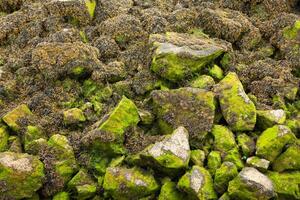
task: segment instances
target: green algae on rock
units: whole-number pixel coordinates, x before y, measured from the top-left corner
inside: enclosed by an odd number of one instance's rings
[[[142,162],[150,162],[155,167],[167,173],[172,174],[176,174],[179,170],[184,169],[188,167],[190,157],[189,134],[187,130],[183,127],[179,127],[170,135],[166,135],[162,140],[151,145],[144,150],[140,155]]]
[[[38,127],[36,126],[30,126],[32,125],[28,126],[27,127],[24,137],[24,148],[27,153],[30,153],[26,151],[30,150],[28,149],[33,149],[35,144],[36,140],[43,139],[47,140],[47,137],[43,131]]]
[[[83,200],[88,199],[94,196],[96,192],[97,188],[97,183],[92,180],[92,179],[85,169],[81,169],[68,183],[67,185],[68,189],[72,190],[74,193],[73,197],[74,196],[77,199]]]
[[[215,81],[214,80],[211,76],[206,75],[202,75],[200,76],[199,76],[193,80],[191,81],[190,86],[196,88],[209,90],[210,89],[215,85]]]
[[[181,200],[185,198],[186,198],[186,194],[183,193],[176,188],[176,183],[175,183],[171,181],[167,181],[162,185],[160,193],[158,197],[158,200]]]
[[[229,182],[228,191],[229,197],[233,199],[254,200],[254,199],[265,200],[272,199],[270,198],[275,197],[275,193],[273,184],[271,180],[266,176],[254,168],[250,167],[245,167],[238,175],[238,176],[231,181]]]
[[[249,131],[253,130],[256,123],[256,109],[254,104],[249,98],[245,92],[243,86],[238,77],[235,73],[229,72],[224,79],[222,79],[218,85],[217,90],[218,95],[222,112],[225,119],[228,124],[233,131]]]
[[[2,152],[0,155],[0,172],[1,192],[1,196],[5,199],[21,199],[31,197],[36,191],[42,187],[44,175],[44,168],[43,164],[37,157],[27,154],[8,152]]]
[[[23,118],[24,118],[28,117],[32,115],[32,113],[26,104],[22,104],[20,105],[11,111],[9,112],[2,118],[5,123],[14,131],[19,131],[21,127],[20,126],[17,122]]]
[[[260,157],[268,160],[272,163],[276,158],[281,153],[284,146],[291,143],[295,142],[296,138],[295,136],[287,126],[281,125],[276,125],[266,130],[258,137],[256,145],[256,155]]]
[[[268,171],[267,175],[273,183],[275,191],[276,191],[279,200],[280,199],[285,200],[296,199],[300,199],[300,190],[299,186],[300,182],[300,172],[298,171],[285,172],[281,173],[270,171]]]
[[[205,156],[205,152],[203,150],[197,149],[196,150],[192,150],[191,153],[190,157],[190,161],[193,165],[197,165],[202,167],[204,166]]]
[[[210,174],[205,168],[201,167],[195,165],[195,166],[191,167],[193,168],[187,172],[180,178],[177,187],[188,194],[193,198],[201,200],[212,200],[217,199],[217,195],[213,187],[213,182],[212,178]]]
[[[6,127],[5,126],[1,126],[0,129],[0,152],[2,152],[6,150],[7,150],[8,146],[9,134]]]
[[[227,153],[229,151],[235,148],[237,148],[237,143],[236,145],[235,137],[232,131],[226,127],[221,125],[213,125],[212,130],[211,132],[214,138],[214,149],[221,152],[222,154],[223,155]]]
[[[243,156],[249,157],[250,156],[254,154],[255,152],[255,141],[251,137],[244,133],[237,135],[237,141],[238,145],[241,150],[243,154]]]
[[[157,90],[152,92],[151,95],[153,102],[155,112],[156,112],[160,129],[163,134],[169,134],[175,129],[180,126],[186,127],[189,132],[190,136],[191,145],[193,145],[193,140],[203,140],[208,131],[210,131],[213,124],[215,109],[214,95],[212,92],[201,89],[195,88],[183,88],[166,91]]]
[[[141,198],[149,195],[154,193],[159,190],[159,186],[157,182],[154,178],[149,172],[145,172],[138,168],[113,167],[109,167],[106,171],[104,178],[103,187],[107,194],[115,199],[126,200],[137,198]]]
[[[254,156],[252,157],[247,158],[246,162],[248,166],[253,167],[259,170],[260,171],[264,172],[268,170],[270,163],[270,161]]]
[[[228,161],[234,163],[239,170],[243,168],[244,167],[244,163],[241,158],[241,156],[239,152],[238,148],[234,148],[230,150],[226,153],[226,154],[223,159],[223,161]]]
[[[287,170],[300,170],[300,161],[299,157],[300,153],[300,147],[297,143],[296,145],[293,145],[287,148],[287,150],[277,157],[274,161],[272,165],[272,169],[275,171],[281,172]]]
[[[155,50],[152,61],[151,69],[156,73],[162,77],[168,80],[175,82],[179,81],[192,74],[192,73],[199,72],[206,65],[213,61],[217,58],[224,52],[226,52],[229,48],[227,43],[220,40],[212,39],[205,37],[201,35],[193,35],[171,32],[162,35],[156,34],[150,36],[150,43],[152,43],[155,48]]]
[[[214,78],[218,80],[220,80],[224,78],[223,71],[218,65],[213,65],[209,70],[209,74]]]
[[[221,166],[216,171],[214,177],[214,189],[219,193],[217,194],[222,194],[226,192],[227,191],[228,183],[238,175],[238,170],[236,166],[231,162],[223,162]]]
[[[64,114],[64,122],[66,125],[75,124],[86,121],[86,119],[81,109],[75,108],[74,108],[64,111],[63,116]]]
[[[88,134],[81,139],[84,145],[92,147],[94,149],[98,149],[110,154],[121,154],[125,153],[125,150],[123,144],[125,137],[125,132],[128,128],[136,126],[140,120],[138,110],[133,101],[124,96],[119,103],[109,115],[96,124],[98,127],[91,131],[87,133]]]
[[[58,193],[53,196],[53,200],[69,200],[70,198],[70,196],[68,192],[60,192]]]
[[[276,110],[257,110],[257,126],[262,129],[264,130],[273,126],[277,124],[284,124],[286,119],[286,114],[284,110],[280,109]]]
[[[214,175],[216,170],[221,166],[222,161],[221,157],[221,153],[218,151],[212,151],[208,154],[207,161],[207,166],[208,170],[212,176],[213,175]]]

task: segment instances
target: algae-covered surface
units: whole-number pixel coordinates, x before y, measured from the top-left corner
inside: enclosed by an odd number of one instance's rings
[[[287,200],[300,199],[300,4],[298,0],[0,0],[0,200],[86,200],[217,200],[266,200],[270,199]]]

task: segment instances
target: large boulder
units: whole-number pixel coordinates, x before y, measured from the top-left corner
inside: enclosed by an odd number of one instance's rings
[[[273,184],[271,180],[265,175],[260,172],[254,168],[250,167],[246,167],[240,172],[238,176],[231,181],[229,182],[228,191],[230,198],[235,199],[242,199],[249,200],[254,199],[267,200],[273,198],[271,197],[275,197],[275,193]]]
[[[229,48],[227,43],[220,40],[208,38],[204,36],[193,35],[176,33],[172,32],[169,32],[165,34],[155,34],[150,36],[150,41],[155,49],[152,61],[151,69],[157,74],[166,79],[175,82],[180,81],[196,72],[198,72],[211,62],[212,62],[217,58],[224,52],[228,51]]]
[[[40,189],[43,183],[44,173],[44,168],[43,164],[37,157],[27,154],[8,152],[2,152],[0,155],[0,187],[1,199],[19,199],[28,198],[32,196],[38,189]]]
[[[151,174],[143,171],[141,169],[135,168],[115,167],[107,168],[104,178],[103,187],[106,193],[115,199],[126,200],[134,199],[138,199],[149,195],[154,193],[159,189],[159,185]]]
[[[256,123],[256,108],[254,104],[247,95],[244,90],[243,86],[238,77],[234,72],[229,72],[225,78],[220,81],[217,88],[216,88],[218,95],[223,116],[230,127],[234,131],[249,131],[253,130]]]
[[[184,126],[188,130],[192,140],[196,138],[203,139],[207,132],[211,130],[213,124],[214,118],[215,107],[214,100],[214,93],[204,90],[195,88],[182,88],[166,91],[161,90],[152,92],[151,95],[156,113],[158,118],[158,122],[162,133],[170,133],[176,128],[180,126]]]

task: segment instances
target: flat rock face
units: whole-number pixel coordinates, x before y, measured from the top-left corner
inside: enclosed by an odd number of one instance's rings
[[[275,193],[273,184],[271,180],[265,175],[260,172],[254,168],[250,167],[245,167],[239,174],[236,178],[229,183],[229,186],[228,191],[231,198],[236,199],[245,199],[243,198],[252,199],[257,199],[255,198],[262,199],[269,199],[275,196]]]
[[[171,135],[165,136],[165,139],[152,145],[146,149],[146,152],[144,156],[149,157],[155,160],[161,167],[172,170],[173,169],[178,169],[187,167],[190,157],[189,135],[187,130],[183,127],[178,127]]]
[[[211,130],[213,124],[215,107],[214,104],[214,94],[211,92],[205,90],[193,88],[183,88],[179,89],[166,91],[155,91],[151,93],[151,95],[160,125],[162,132],[166,133],[170,133],[179,126],[184,126],[188,130],[191,137],[190,139],[199,138],[203,138],[207,132]]]
[[[218,57],[224,52],[226,52],[229,48],[227,43],[220,40],[212,39],[203,36],[199,36],[170,32],[163,35],[161,34],[155,34],[150,37],[150,41],[153,45],[155,47],[155,51],[153,57],[151,69],[156,73],[162,77],[169,80],[174,82],[179,81],[186,77],[194,72],[200,71],[204,66]]]
[[[0,177],[1,189],[0,187],[1,196],[5,199],[20,199],[24,198],[29,197],[42,186],[42,182],[44,177],[43,166],[42,162],[37,159],[39,158],[27,154],[8,152],[2,152],[0,155]]]

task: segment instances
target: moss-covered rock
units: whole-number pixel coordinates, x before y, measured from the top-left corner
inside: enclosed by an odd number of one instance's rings
[[[167,181],[162,185],[160,193],[158,197],[158,200],[181,200],[187,197],[186,196],[186,195],[180,191],[176,188],[176,183],[175,183],[171,181]]]
[[[253,167],[263,172],[267,171],[269,167],[270,163],[270,161],[254,156],[253,157],[249,157],[246,161],[247,165],[251,167]]]
[[[226,153],[226,154],[223,159],[223,161],[227,161],[231,162],[235,164],[239,170],[243,168],[244,166],[244,164],[241,158],[241,156],[239,152],[238,148],[234,148],[230,150]]]
[[[213,175],[214,175],[216,170],[221,166],[222,161],[221,157],[221,153],[218,151],[212,151],[208,154],[207,161],[207,166],[208,170],[212,176]]]
[[[227,191],[228,183],[238,175],[238,171],[236,166],[231,162],[225,162],[216,170],[214,178],[214,189],[219,193],[217,194],[222,194]]]
[[[153,91],[151,94],[154,106],[154,109],[157,115],[158,119],[159,126],[162,133],[166,134],[170,134],[173,130],[180,126],[186,127],[189,132],[190,136],[191,145],[193,145],[204,139],[204,137],[208,131],[210,131],[213,124],[215,107],[214,100],[214,94],[208,91],[196,88],[182,88],[166,91]]]
[[[223,52],[227,51],[228,48],[226,43],[221,41],[208,38],[201,35],[193,35],[170,32],[163,35],[156,34],[150,36],[150,41],[156,49],[155,50],[152,61],[151,69],[156,73],[162,77],[171,81],[176,82],[181,80],[195,72],[199,72],[204,66],[213,61],[220,56]]]
[[[73,197],[81,200],[88,199],[94,196],[96,192],[97,188],[97,183],[93,181],[93,180],[85,169],[81,169],[68,183],[67,186],[72,192],[73,190]]]
[[[248,167],[246,167],[240,172],[238,176],[231,181],[229,182],[228,191],[230,198],[235,199],[252,200],[256,199],[265,200],[270,199],[275,196],[275,193],[273,184],[271,180],[266,176],[254,168]]]
[[[300,147],[297,143],[297,145],[293,145],[287,148],[288,149],[275,159],[272,165],[272,169],[275,171],[281,172],[287,170],[299,170],[300,168],[300,161],[299,157],[300,153]]]
[[[44,174],[44,167],[42,162],[36,157],[32,156],[28,154],[15,153],[11,152],[2,152],[0,155],[0,169],[1,197],[5,199],[20,199],[32,196],[37,190],[41,188],[43,182]]]
[[[19,120],[23,119],[24,118],[28,117],[33,114],[32,113],[26,104],[22,104],[17,107],[2,117],[3,121],[14,131],[19,131],[21,127],[20,128]]]
[[[63,115],[64,117],[64,122],[66,125],[75,124],[86,121],[86,119],[81,109],[75,108],[74,108],[64,111]]]
[[[277,124],[284,124],[286,119],[286,114],[284,110],[280,109],[276,110],[258,110],[257,113],[257,126],[263,130],[264,130],[273,126]]]
[[[158,184],[152,175],[137,168],[114,167],[109,167],[111,168],[107,168],[104,178],[103,187],[106,193],[110,196],[114,198],[114,199],[127,200],[144,197],[154,193],[160,188]]]
[[[24,137],[24,148],[26,152],[30,149],[35,148],[33,147],[36,140],[43,139],[47,139],[47,136],[45,134],[39,127],[35,126],[27,126],[27,128]]]
[[[212,88],[215,84],[215,83],[214,79],[210,76],[206,75],[203,75],[199,76],[193,80],[191,81],[190,86],[196,88],[204,89],[208,90]]]
[[[68,192],[60,192],[58,193],[53,196],[53,200],[69,200],[70,198],[70,196]]]
[[[179,181],[177,185],[178,188],[183,191],[187,193],[193,198],[201,200],[208,200],[217,199],[217,195],[213,187],[213,182],[212,178],[210,174],[205,168],[197,166],[193,166],[192,169],[182,176]]]
[[[205,156],[206,158],[205,153],[203,150],[195,149],[197,150],[192,150],[191,153],[190,157],[190,161],[193,165],[197,165],[202,167],[204,166]]]
[[[224,78],[224,76],[222,68],[221,68],[217,65],[213,65],[209,70],[209,74],[214,78],[218,80],[220,80]]]
[[[5,151],[8,147],[9,134],[6,127],[5,126],[1,126],[0,129],[0,152],[1,152]]]
[[[123,144],[125,137],[125,132],[128,128],[133,127],[137,125],[140,119],[139,118],[138,110],[133,101],[132,101],[124,96],[119,103],[109,115],[105,117],[94,126],[98,126],[91,131],[87,133],[87,135],[82,139],[82,143],[86,146],[92,147],[93,149],[97,149],[105,152],[111,154],[121,154],[125,153],[125,150]]]
[[[243,154],[243,156],[249,157],[250,156],[254,154],[255,152],[255,141],[251,137],[244,133],[237,135],[237,139],[238,145],[241,150]]]
[[[139,112],[139,116],[141,120],[141,124],[146,125],[150,125],[152,124],[154,120],[154,116],[150,111],[139,109],[138,112]]]
[[[222,112],[225,119],[227,123],[228,123],[232,130],[237,131],[252,131],[256,123],[256,109],[254,104],[247,95],[244,91],[243,86],[238,77],[235,73],[231,72],[226,75],[226,77],[222,79],[218,85],[217,90],[218,95]]]
[[[260,157],[268,160],[271,162],[275,160],[277,156],[281,153],[284,146],[295,141],[296,137],[295,136],[287,126],[281,125],[276,125],[266,130],[258,137],[256,145],[256,155]]]
[[[179,127],[170,135],[166,135],[163,140],[151,145],[144,150],[140,155],[143,163],[151,163],[155,167],[164,172],[172,174],[176,174],[179,171],[188,167],[190,157],[189,134],[187,130],[183,127]]]
[[[16,136],[10,136],[8,139],[8,151],[18,153],[22,153],[23,149],[22,147],[22,143],[20,137]]]
[[[211,132],[214,138],[214,149],[221,152],[223,156],[227,152],[232,149],[237,148],[237,143],[236,145],[235,137],[232,131],[226,127],[221,125],[214,125]]]
[[[276,194],[277,192],[278,199],[286,200],[295,199],[300,199],[300,190],[299,186],[300,182],[300,171],[286,172],[281,173],[270,171],[267,174],[267,176],[272,180],[274,187]]]
[[[217,200],[230,200],[230,198],[228,194],[228,192],[226,192]]]

